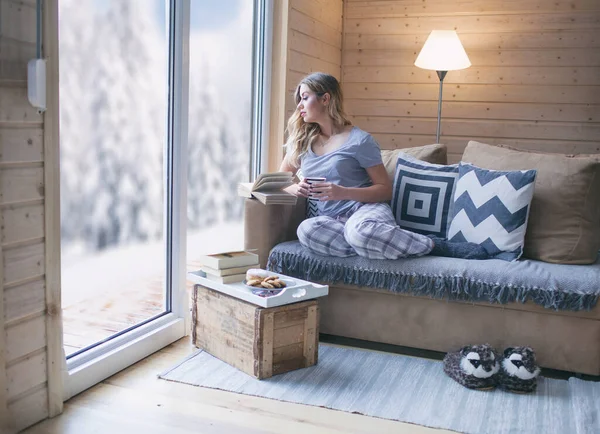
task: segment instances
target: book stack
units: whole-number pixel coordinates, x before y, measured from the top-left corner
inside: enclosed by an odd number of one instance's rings
[[[260,174],[254,183],[238,183],[238,195],[249,198],[253,197],[257,199],[262,203],[266,205],[285,204],[296,205],[297,197],[282,190],[293,183],[292,172],[276,172],[271,173]]]
[[[255,268],[259,268],[259,259],[257,254],[245,251],[239,251],[235,252],[228,252],[206,255],[202,256],[199,260],[202,265],[201,270],[206,274],[206,278],[224,284],[225,284],[245,281],[247,269]]]

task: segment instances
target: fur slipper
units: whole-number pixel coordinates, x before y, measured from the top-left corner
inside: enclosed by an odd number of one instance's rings
[[[494,348],[487,344],[480,345],[466,346],[455,352],[451,352],[447,353],[443,360],[443,367],[444,371],[448,376],[467,388],[481,390],[488,390],[494,388],[497,384],[497,377],[500,367],[499,362],[500,358]]]
[[[540,372],[540,369],[536,362],[535,354],[532,348],[528,347],[510,347],[504,350],[502,359],[500,363],[499,382],[499,386],[505,390],[517,393],[527,393],[534,392],[537,388],[537,378]]]

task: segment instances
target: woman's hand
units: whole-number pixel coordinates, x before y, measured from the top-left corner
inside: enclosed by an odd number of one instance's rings
[[[311,198],[317,199],[321,201],[340,200],[346,200],[346,189],[343,187],[333,183],[327,182],[323,183],[315,183],[310,186]]]
[[[298,182],[300,183],[293,184],[285,188],[284,191],[296,196],[308,198],[309,189],[310,185],[302,181]]]

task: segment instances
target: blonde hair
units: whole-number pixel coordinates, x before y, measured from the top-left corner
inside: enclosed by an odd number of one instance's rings
[[[285,144],[287,161],[294,167],[299,167],[301,158],[316,139],[321,132],[319,124],[305,122],[300,115],[300,111],[298,105],[301,99],[300,90],[301,84],[305,85],[321,99],[327,92],[330,96],[330,101],[327,107],[329,116],[333,121],[335,129],[340,129],[347,125],[351,125],[343,110],[343,96],[339,83],[336,78],[331,75],[319,72],[315,72],[303,78],[298,85],[294,93],[296,108],[294,112],[290,117],[287,124],[287,131],[288,137]]]

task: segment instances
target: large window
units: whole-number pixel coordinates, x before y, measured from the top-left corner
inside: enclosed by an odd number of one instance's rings
[[[189,0],[60,0],[59,5],[59,29],[61,208],[61,275],[64,342],[69,374],[65,389],[67,398],[184,335],[187,306],[183,306],[185,256],[185,177],[187,139],[187,101],[187,53],[189,24]]]
[[[69,356],[166,311],[165,258],[165,169],[168,80],[168,35],[164,28],[168,18],[163,0],[98,1],[94,0],[60,0],[60,104],[62,292],[65,352]]]
[[[248,0],[204,0],[191,2],[190,29],[190,66],[188,164],[188,269],[198,269],[197,257],[201,254],[213,251],[243,249],[243,200],[237,196],[237,183],[248,180],[250,158],[252,93],[251,89],[252,77],[253,29],[254,9],[253,2]]]
[[[237,182],[247,181],[252,168],[251,141],[257,146],[258,105],[263,91],[251,83],[257,83],[254,33],[264,35],[263,21],[254,23],[256,9],[264,16],[266,0],[63,0],[59,1],[61,217],[61,276],[65,350],[69,375],[65,388],[67,398],[184,335],[189,330],[185,269],[198,269],[197,256],[210,251],[243,249],[243,200],[237,196]]]

